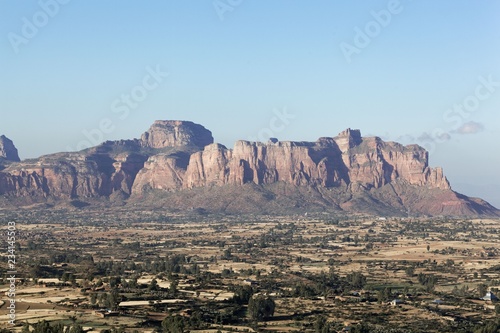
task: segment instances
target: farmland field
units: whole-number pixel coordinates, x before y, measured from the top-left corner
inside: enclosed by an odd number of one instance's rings
[[[80,326],[87,331],[100,332],[104,330],[149,332],[170,326],[193,332],[244,331],[294,332],[341,331],[348,327],[354,331],[364,329],[383,332],[389,328],[396,332],[469,332],[498,317],[499,307],[496,302],[482,299],[488,292],[497,294],[500,283],[500,221],[491,219],[395,218],[356,215],[348,216],[313,215],[305,216],[238,216],[178,215],[155,211],[41,211],[27,212],[0,212],[2,222],[15,221],[17,230],[16,253],[17,257],[16,312],[15,327],[3,319],[2,327],[21,332],[25,323],[34,324],[42,320]],[[0,316],[7,319],[9,283],[4,279],[1,287],[4,302],[0,309]],[[7,255],[1,266],[7,271]]]

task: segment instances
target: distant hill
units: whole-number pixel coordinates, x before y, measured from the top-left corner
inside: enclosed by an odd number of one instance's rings
[[[393,142],[385,142],[378,137],[362,137],[360,131],[348,129],[333,137],[323,137],[314,142],[279,141],[275,138],[266,143],[243,141],[237,141],[231,150],[214,142],[211,132],[202,126],[188,121],[157,121],[138,139],[105,142],[98,146],[78,152],[52,154],[20,162],[13,143],[2,135],[0,145],[0,205],[7,206],[29,205],[36,203],[66,204],[70,202],[80,202],[79,206],[96,205],[141,205],[181,211],[195,210],[231,213],[263,213],[267,214],[300,213],[310,211],[343,212],[361,212],[382,215],[406,215],[409,211],[413,215],[485,216],[500,216],[500,211],[481,199],[471,198],[453,191],[441,168],[429,168],[428,163],[428,151],[417,145],[403,145]]]

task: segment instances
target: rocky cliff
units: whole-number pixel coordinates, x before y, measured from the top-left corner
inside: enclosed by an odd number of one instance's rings
[[[116,191],[129,196],[137,174],[143,168],[146,161],[150,156],[165,153],[174,154],[180,146],[185,153],[196,151],[213,141],[211,133],[202,126],[191,122],[175,121],[157,121],[139,139],[114,141],[107,141],[96,147],[79,152],[53,154],[34,159],[8,165],[0,174],[0,195],[5,195],[9,197],[52,198],[79,198],[108,197]]]
[[[18,155],[18,151],[14,145],[12,141],[2,134],[0,137],[0,159],[4,159],[10,161],[18,162],[20,159]]]
[[[333,137],[320,138],[315,142],[299,142],[271,140],[267,143],[237,141],[232,149],[213,142],[212,133],[200,125],[182,121],[156,121],[140,139],[111,141],[81,152],[49,155],[33,160],[9,164],[0,174],[0,195],[15,200],[30,197],[29,203],[34,200],[55,199],[113,198],[117,193],[135,204],[155,203],[165,208],[180,209],[198,208],[236,213],[243,211],[264,212],[269,213],[292,210],[359,211],[375,213],[402,214],[409,210],[415,213],[434,215],[499,215],[498,210],[479,199],[472,199],[453,192],[441,168],[431,168],[428,164],[428,153],[418,145],[404,146],[394,142],[385,142],[377,137],[362,137],[360,131],[348,129]]]
[[[271,142],[266,143],[242,141],[237,141],[231,150],[220,144],[209,144],[202,150],[190,155],[188,162],[178,163],[178,158],[174,156],[153,156],[139,175],[133,191],[139,192],[145,187],[166,190],[209,186],[240,185],[250,182],[260,185],[272,184],[278,182],[284,182],[298,186],[307,185],[329,187],[349,186],[356,183],[367,189],[379,188],[396,180],[406,181],[409,185],[423,186],[429,188],[450,189],[450,185],[444,175],[441,168],[429,168],[428,163],[428,155],[424,149],[416,145],[405,146],[392,142],[383,142],[379,137],[362,138],[359,131],[349,129],[332,138],[321,138],[315,142]]]

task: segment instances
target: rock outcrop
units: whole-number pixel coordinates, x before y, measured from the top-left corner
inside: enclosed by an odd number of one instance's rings
[[[202,126],[188,121],[167,121],[159,120],[154,122],[150,129],[141,136],[141,145],[145,147],[155,148],[176,147],[188,146],[192,145],[201,148],[214,142],[211,132]]]
[[[377,137],[363,138],[359,130],[348,129],[333,137],[320,138],[315,142],[301,142],[270,140],[266,143],[243,141],[237,141],[232,149],[213,142],[212,133],[200,125],[183,121],[156,121],[140,139],[106,142],[94,148],[75,153],[63,153],[45,156],[40,159],[10,164],[0,172],[0,194],[10,198],[53,199],[111,198],[117,193],[133,202],[155,201],[154,197],[170,197],[161,206],[179,209],[201,208],[236,212],[257,209],[276,211],[282,208],[382,212],[397,214],[410,210],[415,213],[434,215],[498,215],[499,211],[482,200],[469,198],[453,192],[441,168],[431,168],[428,164],[428,152],[418,145],[405,146],[394,142],[385,142]],[[251,197],[253,208],[243,207],[242,196]]]
[[[270,142],[266,144],[258,142],[237,141],[231,150],[219,144],[206,145],[204,149],[191,155],[188,163],[179,168],[171,158],[159,161],[155,158],[151,163],[159,163],[159,166],[150,166],[141,171],[141,176],[150,179],[156,177],[154,184],[149,182],[152,188],[171,190],[206,186],[239,185],[250,182],[260,185],[266,185],[281,181],[298,186],[308,185],[329,187],[348,186],[353,183],[358,184],[367,189],[381,187],[397,179],[405,181],[409,184],[431,188],[450,189],[450,185],[444,175],[441,168],[429,168],[427,151],[416,145],[404,146],[391,142],[385,143],[379,138],[361,138],[359,131],[347,130],[332,138],[321,138],[316,142]],[[175,175],[176,181],[172,183],[170,173],[160,172],[157,167],[170,170]],[[158,175],[164,175],[163,183]]]
[[[0,137],[0,158],[4,158],[6,160],[10,161],[19,162],[20,160],[19,156],[18,155],[18,151],[14,145],[12,141],[2,134]]]

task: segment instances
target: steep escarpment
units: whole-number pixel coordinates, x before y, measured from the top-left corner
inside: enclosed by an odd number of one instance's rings
[[[48,198],[65,199],[103,197],[108,197],[115,192],[120,192],[126,195],[130,195],[138,172],[144,168],[144,164],[150,156],[155,156],[159,154],[174,154],[180,150],[188,155],[202,148],[204,143],[214,142],[211,133],[202,126],[191,122],[175,121],[157,121],[142,135],[141,139],[110,141],[105,142],[95,147],[78,152],[53,154],[17,163],[10,163],[0,174],[0,195],[17,198],[29,197],[31,199],[39,199]]]
[[[191,155],[186,170],[178,170],[178,174],[182,174],[182,187],[178,182],[176,188],[189,188],[213,185],[219,186],[227,184],[238,185],[250,182],[264,185],[282,181],[298,186],[308,185],[329,187],[348,186],[353,183],[359,184],[368,189],[381,187],[397,179],[406,181],[408,184],[430,188],[451,189],[449,184],[440,168],[429,168],[427,152],[417,145],[405,146],[393,142],[386,143],[377,137],[361,138],[359,131],[348,130],[333,138],[322,138],[315,142],[270,142],[266,143],[243,141],[237,141],[232,150],[217,144],[207,145],[204,150]],[[151,169],[152,174],[156,170]]]
[[[135,204],[152,205],[166,209],[185,210],[201,208],[205,210],[233,213],[243,212],[266,213],[300,212],[309,210],[366,212],[377,214],[405,214],[409,211],[415,214],[442,215],[500,215],[498,210],[480,199],[469,198],[453,191],[441,168],[431,168],[428,163],[428,152],[418,145],[404,145],[394,142],[386,142],[377,137],[362,137],[359,130],[348,129],[333,137],[323,137],[314,142],[270,140],[266,143],[238,140],[231,149],[214,142],[211,132],[200,125],[183,121],[157,121],[138,139],[105,142],[101,145],[80,152],[49,155],[38,159],[8,164],[0,173],[0,196],[29,201],[49,199],[54,200],[96,198],[112,198],[117,194]]]
[[[0,163],[2,159],[3,159],[7,161],[19,162],[20,160],[17,149],[14,145],[14,144],[10,139],[3,135],[1,135],[0,138]]]

